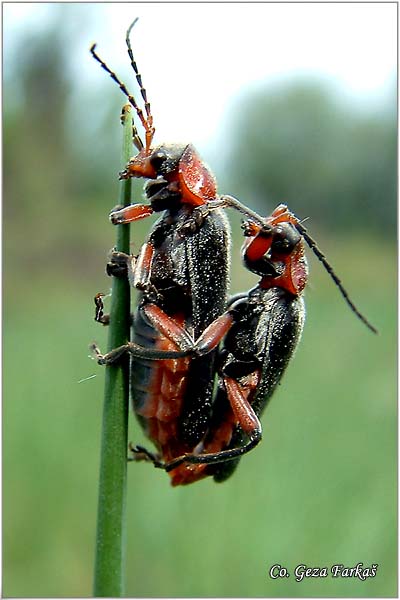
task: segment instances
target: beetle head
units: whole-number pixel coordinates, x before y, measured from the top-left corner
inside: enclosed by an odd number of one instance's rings
[[[378,330],[368,321],[351,300],[341,281],[324,255],[299,219],[284,204],[280,204],[265,221],[265,228],[250,221],[243,226],[245,234],[249,239],[244,242],[242,250],[244,263],[248,269],[262,276],[260,287],[281,287],[295,295],[301,294],[307,282],[308,270],[304,251],[305,242],[310,247],[332,279],[350,308],[363,323],[376,334]]]
[[[135,156],[131,158],[125,169],[120,174],[120,179],[126,179],[134,177],[151,179],[155,179],[160,176],[164,177],[166,180],[171,181],[178,178],[178,171],[179,163],[186,146],[181,144],[162,144],[148,151],[144,148]]]
[[[243,244],[242,255],[245,266],[251,271],[261,276],[260,286],[264,288],[273,287],[281,287],[297,297],[303,291],[307,281],[308,270],[304,250],[304,245],[302,236],[297,230],[292,220],[293,216],[284,205],[280,205],[266,221],[266,227],[262,228],[251,222],[247,222],[244,227],[247,238]]]
[[[217,192],[215,179],[211,172],[202,160],[192,145],[172,144],[163,144],[148,152],[144,148],[134,157],[130,160],[125,170],[120,173],[120,179],[127,179],[133,177],[141,177],[156,180],[158,188],[163,180],[174,195],[177,191],[181,194],[181,202],[193,206],[198,206],[216,198]],[[150,182],[146,187],[146,194],[150,199],[149,190],[155,189]]]

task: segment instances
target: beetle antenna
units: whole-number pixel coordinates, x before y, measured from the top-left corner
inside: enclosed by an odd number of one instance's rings
[[[126,34],[126,42],[128,53],[132,67],[136,77],[144,103],[147,118],[145,127],[146,145],[146,151],[148,151],[150,147],[152,140],[154,136],[155,130],[153,126],[153,117],[151,113],[151,109],[150,104],[147,97],[147,92],[144,86],[143,86],[141,74],[139,72],[133,53],[130,40],[130,34],[132,29],[138,20],[136,17],[129,27]]]
[[[305,240],[310,248],[321,262],[339,289],[346,302],[350,308],[365,325],[373,332],[377,334],[378,330],[367,320],[357,308],[350,298],[340,279],[336,274],[324,255],[318,247],[314,239],[308,234],[306,229],[299,222],[295,225],[296,228]]]
[[[149,128],[148,120],[144,116],[143,112],[137,103],[133,95],[130,93],[125,85],[100,57],[96,52],[96,44],[93,44],[90,50],[93,57],[110,76],[113,80],[119,87],[123,93],[128,99],[129,103],[133,106],[145,130],[146,134],[146,146]],[[135,128],[137,139],[141,141],[138,142],[143,148],[143,144],[140,139]],[[136,147],[138,148],[137,142],[135,143]],[[134,136],[135,138],[135,131]]]
[[[128,29],[126,35],[126,43],[131,64],[135,74],[145,106],[146,113],[149,124],[151,126],[153,122],[153,118],[151,112],[150,104],[147,98],[147,94],[146,90],[143,85],[141,75],[138,70],[136,62],[134,58],[130,40],[130,34],[132,29],[138,20],[137,17],[131,24]]]

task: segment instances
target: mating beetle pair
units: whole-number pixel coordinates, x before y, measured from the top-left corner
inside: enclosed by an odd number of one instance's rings
[[[125,262],[130,283],[140,291],[138,305],[134,319],[132,341],[104,356],[95,348],[99,362],[103,364],[114,362],[125,352],[131,353],[131,385],[134,410],[145,432],[158,450],[156,455],[143,448],[132,448],[134,458],[148,460],[169,472],[173,485],[188,484],[210,475],[217,481],[224,481],[234,471],[241,455],[253,448],[261,439],[260,415],[280,380],[301,336],[304,319],[303,291],[307,281],[307,265],[304,252],[304,240],[323,263],[352,309],[370,329],[374,329],[353,305],[333,270],[299,221],[284,205],[280,205],[267,219],[263,219],[229,195],[218,197],[214,178],[192,146],[164,145],[151,148],[155,131],[150,106],[132,52],[129,36],[134,22],[128,30],[126,40],[129,55],[144,102],[144,113],[125,86],[95,52],[95,45],[91,50],[93,56],[118,85],[136,111],[145,131],[145,144],[134,127],[133,142],[139,152],[119,175],[121,179],[136,177],[148,179],[144,190],[150,204],[137,204],[110,213],[113,224],[129,223],[164,210],[163,215],[153,226],[137,257],[114,256],[114,265]],[[235,208],[249,217],[243,228],[246,238],[243,249],[244,266],[261,277],[259,284],[249,292],[227,301],[230,239],[229,226],[223,210],[227,205]],[[106,324],[101,298],[97,297],[96,319]]]

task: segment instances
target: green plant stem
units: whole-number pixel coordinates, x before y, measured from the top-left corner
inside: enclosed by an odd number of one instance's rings
[[[94,597],[120,597],[124,595],[124,585],[126,546],[126,516],[127,440],[129,397],[129,363],[127,358],[118,364],[106,366],[100,468],[96,547],[94,582]],[[130,308],[130,289],[127,279],[113,277],[108,344],[108,351],[125,343],[129,338]],[[132,117],[129,109],[125,113],[123,136],[122,165],[124,168],[130,157],[132,138]],[[129,254],[129,224],[116,227],[117,235],[116,250]],[[126,180],[121,183],[120,202],[123,206],[130,204],[131,190],[131,180]]]

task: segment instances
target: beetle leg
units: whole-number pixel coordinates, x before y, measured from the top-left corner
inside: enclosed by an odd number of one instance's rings
[[[155,304],[148,304],[142,308],[147,318],[155,328],[176,346],[177,350],[158,350],[141,346],[133,342],[129,342],[103,355],[98,346],[94,343],[89,347],[97,360],[98,364],[112,364],[118,361],[126,352],[133,356],[150,360],[164,360],[180,358],[191,356],[202,356],[214,350],[223,337],[233,324],[233,316],[229,313],[224,313],[211,324],[195,342],[187,331]],[[102,304],[101,298],[94,301]],[[98,313],[103,309],[97,308]],[[103,316],[107,318],[108,314]]]
[[[129,277],[129,272],[135,268],[136,261],[136,257],[132,256],[122,252],[117,251],[113,249],[109,254],[109,260],[106,266],[106,271],[107,275],[116,277],[121,278]]]
[[[244,433],[248,436],[251,442],[256,441],[257,444],[261,439],[262,431],[261,424],[251,405],[248,401],[244,392],[243,386],[236,380],[230,377],[224,376],[224,382],[230,404],[235,417]]]
[[[106,271],[107,275],[119,278],[127,278],[131,287],[134,287],[134,279],[138,257],[114,250],[111,250],[109,254],[109,261],[106,266]]]
[[[88,347],[93,356],[97,361],[99,365],[107,365],[118,364],[125,354],[130,354],[136,357],[151,360],[164,360],[180,358],[185,358],[192,355],[194,351],[190,348],[185,350],[179,350],[175,351],[159,350],[143,347],[133,342],[128,342],[116,348],[105,354],[103,354],[97,344],[94,342]]]
[[[254,222],[262,228],[268,230],[272,227],[262,217],[250,209],[234,197],[229,195],[222,195],[216,200],[211,203],[214,207],[229,207],[233,208],[252,220]]]
[[[145,242],[142,246],[139,254],[135,261],[128,262],[128,279],[131,286],[134,287],[143,292],[145,301],[158,304],[162,301],[162,296],[151,282],[151,270],[154,251],[154,245],[150,242]]]
[[[194,350],[197,356],[202,356],[214,350],[232,326],[234,323],[234,317],[231,311],[227,311],[215,319],[204,331],[195,342]]]
[[[133,456],[128,457],[128,462],[135,461],[139,461],[144,460],[153,463],[155,467],[163,468],[163,463],[159,460],[159,456],[151,452],[145,448],[139,445],[135,446],[129,441],[128,447]]]
[[[109,261],[106,266],[106,272],[108,276],[122,277],[126,277],[128,270],[127,265],[129,265],[130,259],[135,259],[124,253],[111,250],[109,257]],[[105,325],[109,325],[110,321],[110,315],[104,313],[104,306],[103,299],[106,295],[102,293],[98,293],[94,298],[95,306],[96,307],[94,320]]]
[[[124,354],[128,353],[136,357],[151,360],[164,360],[180,358],[197,355],[202,356],[214,350],[223,337],[233,324],[233,316],[229,313],[225,313],[216,319],[195,342],[187,331],[155,304],[147,304],[142,309],[146,317],[157,330],[176,346],[177,350],[158,350],[141,346],[133,342],[129,342],[103,355],[96,343],[90,344],[90,350],[100,365],[116,364]],[[95,320],[105,325],[109,325],[109,315],[104,315],[103,308],[102,293],[95,296],[96,312]]]
[[[195,342],[185,328],[180,325],[171,317],[164,312],[157,304],[150,303],[144,305],[141,310],[143,311],[147,319],[155,329],[161,333],[176,346],[179,350],[188,352],[198,356],[202,356],[214,350],[222,339],[232,326],[234,322],[234,316],[232,312],[228,311],[222,314],[209,325]]]
[[[89,347],[89,349],[99,365],[109,365],[118,363],[123,356],[129,351],[129,347],[130,343],[128,343],[114,349],[106,354],[102,354],[100,349],[96,343],[92,343]]]
[[[164,469],[168,472],[185,463],[194,464],[214,464],[224,462],[238,457],[248,452],[260,442],[262,437],[262,430],[260,421],[245,396],[243,388],[236,380],[228,377],[224,377],[224,381],[229,401],[236,420],[245,434],[248,436],[249,440],[245,445],[220,451],[215,453],[195,454],[187,454],[177,458],[165,464]]]
[[[117,363],[124,354],[128,353],[136,357],[152,360],[165,360],[190,356],[202,356],[214,350],[234,323],[234,314],[229,311],[221,315],[208,326],[195,342],[191,336],[186,330],[167,314],[155,303],[147,303],[141,309],[145,316],[155,329],[161,333],[176,346],[176,350],[167,351],[163,350],[156,350],[139,345],[133,342],[129,342],[103,355],[99,348],[94,342],[89,348],[99,364],[104,365]],[[99,292],[94,299],[96,308],[95,320],[105,325],[109,324],[110,316],[104,313],[104,304],[102,299],[105,295]]]
[[[145,242],[142,246],[135,265],[132,265],[130,275],[128,274],[132,286],[144,292],[146,299],[151,301],[153,300],[158,303],[159,299],[159,295],[155,287],[151,282],[151,270],[154,253],[154,245],[150,242]]]
[[[208,326],[195,342],[185,328],[176,323],[176,321],[165,313],[160,307],[155,304],[150,303],[143,306],[142,309],[146,317],[155,329],[161,333],[170,341],[182,352],[187,352],[187,355],[191,355],[202,356],[214,350],[232,326],[234,322],[234,317],[232,313],[228,311],[221,315]]]
[[[110,319],[110,315],[104,313],[104,304],[102,299],[105,295],[101,293],[99,293],[94,297],[95,307],[96,307],[94,320],[104,325],[109,325]]]
[[[200,219],[202,214],[203,220],[208,215],[210,211],[228,207],[236,210],[248,218],[249,218],[260,227],[268,231],[271,227],[266,221],[266,219],[262,218],[259,214],[249,208],[234,197],[229,195],[222,195],[213,200],[206,201],[206,203],[195,208],[193,212],[198,211],[198,216],[193,220]],[[181,227],[185,228],[186,223]],[[187,227],[191,227],[189,223]]]
[[[179,235],[183,237],[189,235],[198,231],[201,227],[204,221],[209,214],[210,210],[207,204],[203,204],[194,208],[190,217],[187,218],[185,222],[177,227],[177,231]]]
[[[189,354],[194,352],[195,342],[185,328],[180,325],[172,318],[165,313],[157,304],[150,303],[145,305],[141,309],[147,319],[155,329],[161,333],[170,341],[175,345],[178,350],[185,351]]]
[[[127,224],[149,216],[154,212],[150,205],[140,204],[136,204],[128,206],[116,211],[112,211],[109,216],[110,220],[114,225],[121,224]]]
[[[95,309],[95,315],[94,320],[106,326],[110,325],[110,314],[104,314],[104,304],[103,299],[106,295],[99,293],[94,297]],[[131,313],[130,318],[132,324],[133,318]]]

